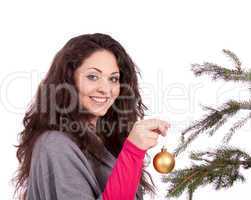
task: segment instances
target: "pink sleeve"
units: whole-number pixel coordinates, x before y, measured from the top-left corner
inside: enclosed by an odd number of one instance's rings
[[[123,145],[121,152],[120,152],[110,175],[106,184],[105,189],[102,194],[103,200],[116,200],[120,199],[127,200],[131,200],[135,199],[136,191],[137,193],[139,183],[141,176],[144,157],[147,150],[141,149],[127,139],[126,139]]]

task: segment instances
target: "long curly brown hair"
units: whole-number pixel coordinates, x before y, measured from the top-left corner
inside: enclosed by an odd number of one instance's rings
[[[40,83],[35,96],[29,105],[24,117],[23,122],[24,129],[19,134],[19,142],[16,155],[19,162],[19,166],[17,173],[13,179],[15,182],[15,195],[20,199],[25,199],[27,195],[27,186],[31,162],[32,151],[37,138],[47,130],[58,130],[66,132],[77,144],[81,150],[85,149],[88,142],[88,134],[85,133],[92,129],[76,129],[61,125],[62,119],[66,119],[70,122],[78,122],[87,125],[90,115],[80,106],[78,97],[77,88],[73,76],[75,70],[80,66],[83,61],[93,53],[100,50],[107,50],[115,55],[120,72],[120,95],[109,109],[106,114],[98,119],[96,129],[94,130],[95,134],[99,135],[107,149],[117,158],[122,146],[134,123],[138,120],[144,118],[144,112],[147,108],[142,102],[141,96],[139,91],[137,74],[141,75],[138,68],[120,43],[107,34],[96,33],[81,35],[70,39],[56,55],[44,79]],[[151,176],[144,168],[146,167],[144,164],[140,182],[144,193],[149,192],[155,195],[155,186]],[[68,109],[71,103],[73,98],[78,102],[74,108]],[[109,131],[109,124],[115,125],[111,133]],[[149,175],[152,185],[146,181],[146,175]],[[92,146],[92,151],[98,151],[97,146]],[[121,124],[122,119],[126,122],[127,126]],[[67,85],[71,87],[63,87],[61,87]],[[130,98],[120,98],[125,96]]]

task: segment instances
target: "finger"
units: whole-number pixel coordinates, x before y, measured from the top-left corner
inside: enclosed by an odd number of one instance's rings
[[[158,143],[159,142],[155,139],[152,139],[150,142],[150,148],[155,147]]]
[[[158,139],[159,135],[160,134],[153,131],[149,131],[147,134],[147,137],[153,139]]]
[[[164,125],[159,125],[159,128],[154,129],[151,131],[158,132],[156,133],[163,135],[161,136],[166,136],[168,127]]]
[[[165,136],[166,136],[166,133],[170,127],[170,124],[169,123],[165,123],[162,127],[161,131],[162,129],[162,135]]]
[[[163,136],[166,136],[166,128],[162,126],[160,128],[152,130],[154,132]]]
[[[157,119],[147,119],[146,121],[145,119],[142,125],[147,129],[151,130],[155,129],[159,129],[160,128],[161,130],[161,126],[165,126],[168,127],[169,125],[169,123],[165,121]]]
[[[171,126],[171,124],[167,122],[166,127],[166,128],[170,128]]]
[[[157,128],[158,129],[153,129],[152,131],[157,133],[160,134],[163,132]]]

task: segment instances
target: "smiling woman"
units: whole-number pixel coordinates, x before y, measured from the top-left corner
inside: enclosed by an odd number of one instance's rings
[[[38,200],[58,200],[103,199],[107,200],[120,199],[143,199],[144,192],[155,192],[153,186],[146,181],[146,174],[150,175],[144,168],[143,161],[146,151],[156,145],[159,133],[164,134],[167,128],[166,122],[157,119],[149,120],[143,120],[145,106],[142,102],[141,96],[139,92],[136,66],[121,45],[110,36],[105,34],[96,33],[83,35],[70,39],[56,55],[49,70],[39,86],[34,100],[25,114],[23,121],[24,129],[20,134],[20,142],[17,148],[17,157],[20,163],[16,178],[16,190],[19,199]]]

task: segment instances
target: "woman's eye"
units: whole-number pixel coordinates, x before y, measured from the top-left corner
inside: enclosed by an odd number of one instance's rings
[[[97,80],[99,78],[95,75],[88,75],[87,78],[91,80]]]
[[[112,82],[117,83],[119,80],[119,78],[117,77],[113,77],[111,78]]]

